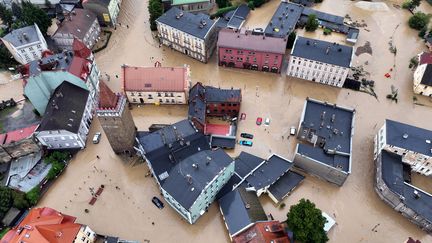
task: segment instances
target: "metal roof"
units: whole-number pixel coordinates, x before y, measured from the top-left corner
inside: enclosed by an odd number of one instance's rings
[[[299,57],[320,62],[348,68],[351,66],[352,55],[353,53],[353,48],[349,46],[309,38],[297,36],[291,54],[293,56]]]
[[[279,202],[283,200],[299,183],[303,181],[305,177],[297,173],[292,171],[289,171],[285,174],[278,180],[274,184],[270,186],[268,190],[271,195]]]
[[[2,38],[2,39],[7,41],[11,43],[14,47],[18,47],[22,46],[39,41],[41,41],[39,38],[36,27],[37,25],[35,24],[33,25],[28,26],[18,29],[14,30]]]
[[[281,37],[283,38],[287,36],[294,30],[303,10],[303,6],[296,4],[282,1],[276,10],[269,23],[265,29],[265,34],[269,36],[277,37]]]

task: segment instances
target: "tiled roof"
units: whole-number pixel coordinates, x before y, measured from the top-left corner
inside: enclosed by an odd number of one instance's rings
[[[91,54],[92,53],[90,49],[86,47],[86,45],[76,38],[75,37],[72,45],[72,49],[74,53],[74,57],[75,56],[87,59]]]
[[[258,222],[248,229],[242,232],[238,235],[233,238],[233,243],[245,243],[243,242],[252,243],[272,242],[283,243],[290,243],[290,241],[283,225],[278,221],[269,221],[265,222]]]
[[[110,108],[115,108],[117,104],[118,96],[106,85],[104,81],[100,81],[99,84],[99,89],[100,87],[99,94],[99,108],[105,109]]]
[[[83,58],[75,56],[72,60],[72,62],[69,67],[68,70],[70,73],[85,81],[86,81],[88,75],[90,71],[88,68],[89,61]]]
[[[419,65],[426,64],[432,64],[432,53],[426,52],[422,52],[419,56]]]
[[[65,19],[60,25],[56,32],[54,33],[53,38],[56,38],[57,35],[70,34],[80,39],[84,39],[86,35],[97,18],[95,14],[89,10],[83,9],[75,8],[69,16],[65,18]]]
[[[123,65],[122,69],[123,75],[123,87],[125,91],[142,91],[179,92],[186,91],[189,82],[187,77],[188,73],[188,67],[136,67]]]
[[[5,136],[4,144],[8,144],[9,143],[19,141],[26,138],[30,137],[36,129],[38,125],[34,125],[20,129],[8,132],[4,134],[1,134],[0,136],[3,135]],[[0,143],[1,144],[3,144],[4,143]],[[1,142],[1,138],[0,140]]]

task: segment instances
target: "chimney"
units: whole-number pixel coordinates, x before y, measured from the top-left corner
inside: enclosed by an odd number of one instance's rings
[[[326,50],[326,55],[328,55],[330,51],[330,46],[328,46]]]

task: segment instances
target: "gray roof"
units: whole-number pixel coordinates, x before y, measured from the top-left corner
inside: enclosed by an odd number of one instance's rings
[[[36,131],[66,130],[73,133],[78,133],[80,125],[82,119],[89,95],[89,91],[75,85],[67,81],[63,81],[55,90],[48,103],[45,113],[39,126]]]
[[[429,156],[432,156],[432,144],[430,144],[432,140],[432,131],[402,123],[386,119],[386,143],[400,148],[405,149],[419,153]],[[429,139],[429,143],[427,141]]]
[[[96,15],[91,11],[84,9],[75,8],[70,16],[65,18],[65,19],[60,25],[56,32],[53,34],[53,38],[56,38],[58,34],[71,34],[81,40],[83,40],[86,35],[89,31],[93,24],[97,19]],[[60,39],[64,37],[59,36]]]
[[[223,149],[217,149],[215,150],[206,150],[195,153],[177,163],[172,169],[170,175],[162,184],[163,189],[169,193],[176,201],[186,209],[190,208],[209,183],[225,168],[234,161],[230,158]]]
[[[432,86],[432,64],[426,64],[426,68],[421,80],[421,84],[427,85],[428,86]]]
[[[250,10],[248,6],[246,4],[242,4],[236,8],[238,9],[233,10],[235,11],[229,16],[229,20],[226,27],[238,29],[242,26],[243,23],[246,19],[249,14]],[[224,18],[228,17],[228,15],[224,15]]]
[[[226,149],[234,149],[235,145],[236,145],[236,141],[235,137],[231,137],[223,136],[225,137],[216,136],[212,136],[211,141],[211,146],[214,147],[218,147]]]
[[[350,172],[351,142],[351,136],[354,117],[354,110],[340,107],[335,105],[313,100],[308,98],[305,105],[304,116],[302,117],[301,126],[299,133],[299,140],[305,142],[298,144],[298,153],[333,167],[338,168],[346,172]]]
[[[325,21],[331,23],[342,25],[344,25],[344,17],[326,13],[311,8],[305,7],[303,10],[302,15],[308,16],[312,14],[316,15],[316,18],[320,21]]]
[[[291,53],[292,56],[295,56],[308,59],[343,67],[350,67],[353,52],[353,48],[349,46],[332,43],[315,39],[308,38],[297,36],[294,46]]]
[[[277,182],[270,186],[268,190],[270,194],[272,194],[274,198],[278,201],[282,201],[291,191],[295,189],[299,183],[303,181],[305,177],[297,173],[292,171],[288,171],[288,173],[287,173],[280,178]]]
[[[255,192],[250,192],[246,191],[244,187],[240,187],[235,190],[227,194],[219,200],[220,209],[222,213],[230,235],[232,236],[239,233],[243,230],[248,226],[256,222],[263,221],[267,221],[267,217],[265,212],[261,205]]]
[[[207,15],[202,13],[194,14],[187,12],[183,11],[176,7],[172,7],[172,8],[159,17],[156,21],[167,25],[201,39],[205,39],[206,36],[210,31],[212,29],[215,22]]]
[[[206,102],[214,103],[215,102],[223,102],[240,103],[241,101],[241,89],[232,89],[234,88],[228,89],[223,89],[210,86],[205,86],[205,98]]]
[[[423,217],[430,222],[432,222],[432,196],[420,190],[405,182],[403,178],[403,164],[401,156],[382,150],[381,154],[382,168],[382,177],[387,186],[389,187],[392,192],[397,194],[404,198],[403,202],[407,208],[411,209]],[[414,191],[417,191],[419,194],[419,198],[414,198]]]
[[[31,76],[35,76],[39,74],[44,71],[45,71],[68,70],[72,63],[73,58],[74,60],[74,55],[72,51],[66,51],[59,53],[45,57],[39,60],[35,60],[29,63],[29,71],[28,75]]]
[[[14,30],[2,38],[2,39],[7,41],[11,43],[13,46],[18,47],[22,46],[39,41],[40,41],[39,37],[37,33],[36,24],[28,26],[18,29]]]
[[[301,15],[303,10],[303,6],[296,4],[282,1],[276,10],[273,16],[264,31],[266,35],[276,37],[281,37],[283,38],[287,36],[294,30]]]

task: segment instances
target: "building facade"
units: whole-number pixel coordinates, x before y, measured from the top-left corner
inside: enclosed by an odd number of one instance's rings
[[[266,37],[265,35],[255,35],[250,31],[242,29],[243,30],[236,31],[228,29],[222,29],[219,33],[218,41],[217,45],[218,49],[218,61],[220,66],[223,66],[271,72],[280,73],[285,52],[286,49],[287,39],[285,38]]]
[[[172,7],[176,7],[184,11],[193,12],[209,12],[215,5],[215,1],[213,0],[196,0],[192,1],[184,0],[171,0],[171,5]]]
[[[4,44],[9,51],[13,56],[16,61],[22,64],[26,64],[30,62],[35,60],[39,60],[42,56],[43,52],[48,49],[47,44],[40,30],[36,23],[34,25],[25,27],[18,29],[14,30],[2,38],[1,38]]]
[[[103,81],[100,84],[100,92],[98,105],[96,111],[98,118],[105,133],[112,148],[115,153],[132,153],[134,150],[134,146],[136,134],[136,128],[130,111],[127,105],[127,100],[125,96],[120,94],[114,94]]]
[[[65,149],[82,149],[86,146],[86,141],[94,111],[93,101],[89,95],[89,91],[66,81],[64,81],[54,92],[50,99],[41,123],[35,132],[35,136],[41,144],[49,149],[54,149],[58,150]]]
[[[89,10],[76,8],[59,24],[59,28],[57,30],[52,36],[52,38],[56,44],[60,49],[67,50],[72,50],[73,42],[75,38],[79,40],[84,44],[90,49],[97,43],[101,31],[99,23],[95,14]]]
[[[341,88],[343,85],[350,71],[353,52],[353,48],[348,46],[297,36],[291,54],[287,71],[288,76],[337,87]]]
[[[120,11],[122,0],[83,0],[82,4],[84,9],[87,9],[91,11],[96,14],[100,25],[103,26],[110,26],[112,27],[117,25],[118,23],[117,19],[120,12]]]
[[[196,15],[188,12],[184,12],[177,7],[173,7],[156,20],[160,43],[176,50],[202,62],[206,63],[211,56],[215,48],[217,38],[216,21],[214,21],[207,15],[200,13]]]
[[[414,93],[426,96],[432,97],[432,63],[426,63],[419,65],[416,69],[414,73],[414,79],[413,83]]]
[[[187,104],[188,98],[188,94],[191,81],[190,70],[189,66],[185,65],[184,67],[136,67],[124,65],[122,67],[123,90],[125,93],[129,102],[133,104]]]

